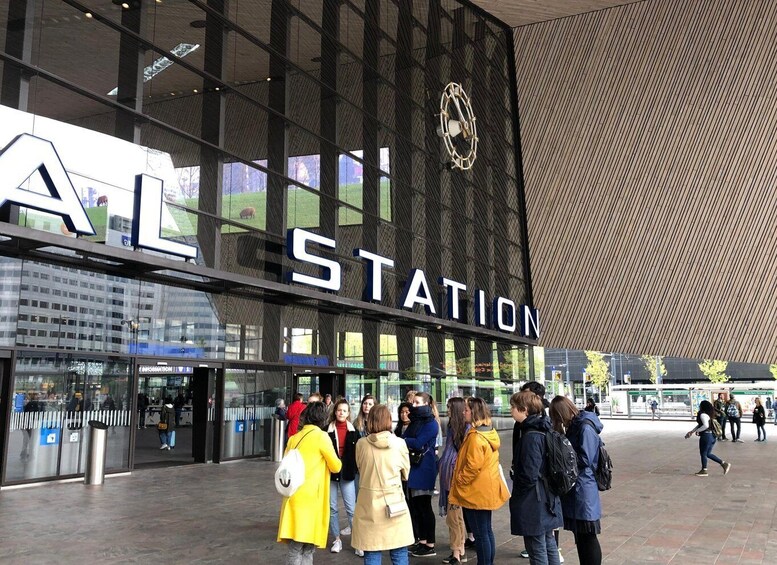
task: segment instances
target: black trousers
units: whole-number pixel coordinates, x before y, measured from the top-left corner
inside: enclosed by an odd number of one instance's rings
[[[593,533],[575,533],[575,540],[580,564],[588,565],[600,565],[602,561],[602,554],[597,535]]]
[[[429,544],[435,544],[435,534],[436,520],[434,512],[432,508],[432,497],[428,495],[410,496],[408,502],[414,533],[416,540],[425,540]]]

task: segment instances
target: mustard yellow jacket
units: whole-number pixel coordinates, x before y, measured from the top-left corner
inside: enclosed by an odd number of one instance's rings
[[[499,468],[499,455],[500,439],[498,433],[491,427],[482,426],[477,428],[470,428],[460,448],[449,495],[449,503],[470,509],[485,510],[497,510],[511,497],[508,488],[501,476]]]

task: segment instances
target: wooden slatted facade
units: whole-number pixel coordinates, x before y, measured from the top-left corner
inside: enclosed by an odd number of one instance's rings
[[[517,28],[515,32],[520,117],[534,300],[542,314],[543,346],[769,363],[777,363],[777,230],[777,32],[777,2],[748,0],[650,0]]]

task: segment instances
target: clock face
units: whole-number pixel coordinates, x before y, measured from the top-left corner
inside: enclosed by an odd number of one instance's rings
[[[441,95],[440,108],[440,124],[437,129],[437,133],[443,140],[453,168],[467,170],[472,167],[477,156],[477,139],[476,120],[472,108],[470,99],[459,84],[451,82],[446,87]]]

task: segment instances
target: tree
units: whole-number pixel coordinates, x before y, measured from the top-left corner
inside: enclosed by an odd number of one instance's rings
[[[643,355],[641,359],[644,365],[646,371],[650,377],[650,383],[657,384],[657,374],[656,370],[657,366],[662,379],[666,374],[666,370],[663,358],[659,356]]]
[[[588,362],[585,370],[593,385],[600,389],[605,389],[608,385],[610,381],[610,374],[608,364],[605,362],[603,354],[595,351],[585,351]]]
[[[705,360],[701,363],[699,363],[699,368],[704,375],[713,383],[724,383],[729,381],[729,376],[725,373],[727,366],[727,361],[717,360]]]
[[[777,364],[772,364],[770,365],[769,366],[769,370],[773,377],[773,378],[777,380]]]

